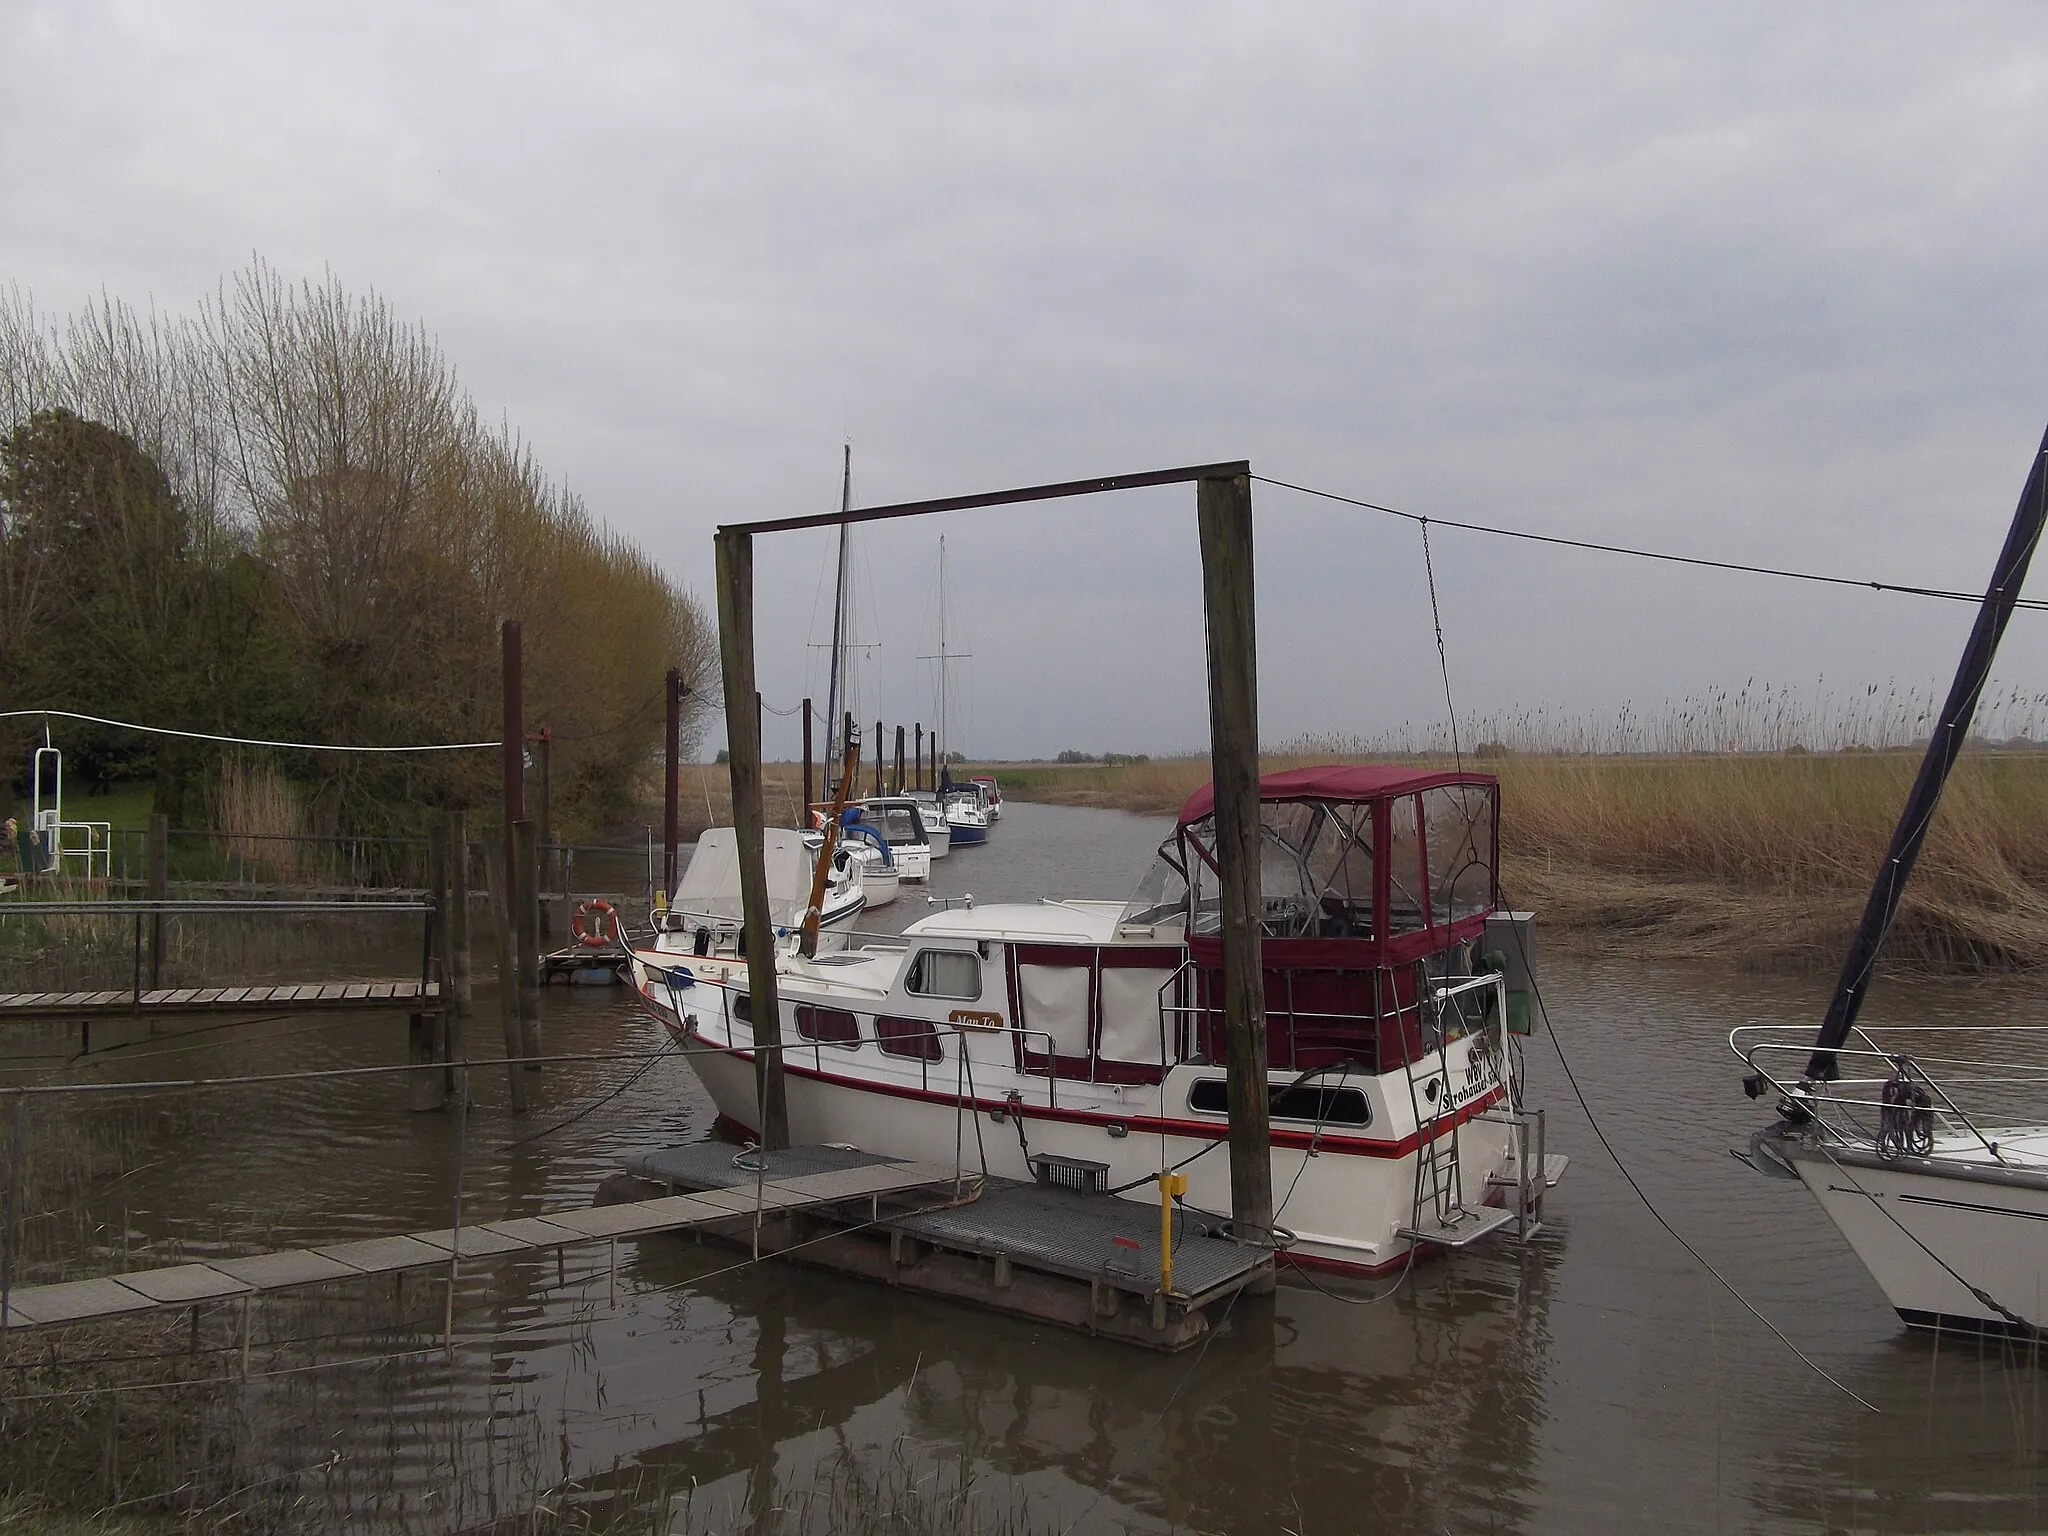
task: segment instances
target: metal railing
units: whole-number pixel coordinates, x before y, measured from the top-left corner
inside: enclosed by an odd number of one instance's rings
[[[1846,1146],[1879,1150],[1884,1113],[1900,1104],[1885,1094],[1901,1082],[1924,1090],[1940,1134],[1974,1145],[1995,1162],[2007,1161],[1997,1142],[1980,1126],[1981,1115],[1964,1110],[1955,1093],[1976,1090],[1990,1098],[2032,1096],[2033,1104],[2016,1104],[2017,1112],[2045,1120],[2040,1101],[2048,1095],[2048,1026],[2001,1026],[1994,1031],[2002,1045],[2017,1040],[2042,1046],[2043,1056],[2032,1060],[1997,1059],[1974,1055],[1928,1054],[1927,1048],[1966,1038],[1982,1039],[1990,1031],[1982,1026],[1884,1026],[1885,1044],[1861,1025],[1851,1032],[1851,1042],[1831,1052],[1850,1074],[1820,1083],[1804,1076],[1814,1050],[1813,1031],[1808,1026],[1745,1025],[1730,1032],[1729,1047],[1790,1108],[1803,1113],[1826,1136]],[[1875,1115],[1876,1129],[1864,1117]]]

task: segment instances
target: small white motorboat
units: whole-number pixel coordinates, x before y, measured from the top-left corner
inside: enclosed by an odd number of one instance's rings
[[[881,834],[891,852],[900,880],[915,883],[928,882],[933,854],[929,834],[917,802],[906,795],[867,800],[862,804],[863,824]]]
[[[868,823],[862,806],[850,806],[842,813],[840,841],[834,859],[848,858],[859,865],[866,906],[872,908],[889,905],[896,900],[903,873],[893,849],[882,833]],[[824,835],[822,829],[804,833],[804,838],[814,857],[823,849]]]
[[[666,911],[655,914],[656,947],[664,952],[703,955],[737,955],[743,922],[736,829],[710,828],[702,834]],[[809,905],[816,859],[800,831],[770,828],[764,831],[764,853],[771,922],[779,937],[800,930]],[[820,908],[819,949],[839,948],[867,901],[862,863],[843,847],[836,851]]]

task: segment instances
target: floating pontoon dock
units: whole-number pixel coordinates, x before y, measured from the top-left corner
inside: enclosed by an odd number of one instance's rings
[[[849,1224],[842,1216],[814,1210],[781,1213],[759,1233],[760,1252],[784,1250],[800,1262],[1159,1349],[1176,1350],[1199,1340],[1212,1326],[1208,1311],[1270,1272],[1267,1251],[1217,1235],[1225,1217],[1177,1206],[1172,1219],[1172,1291],[1162,1291],[1158,1205],[986,1176],[978,1200]],[[847,1148],[814,1145],[736,1158],[729,1144],[702,1142],[639,1155],[626,1161],[633,1177],[704,1199],[717,1192],[746,1197],[757,1176],[800,1184],[807,1178],[846,1176],[890,1166],[884,1158]]]

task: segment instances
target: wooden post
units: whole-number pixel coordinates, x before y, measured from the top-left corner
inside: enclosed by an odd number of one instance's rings
[[[508,1068],[510,1108],[516,1114],[526,1111],[525,1083],[520,1066],[523,1046],[519,1024],[517,968],[514,961],[515,946],[509,914],[511,901],[507,893],[506,864],[502,854],[493,852],[484,857],[488,905],[492,915],[502,1032]]]
[[[168,818],[166,814],[152,812],[149,819],[145,858],[146,894],[150,901],[163,902],[167,895],[168,863]],[[150,988],[156,989],[162,986],[166,920],[163,912],[155,911],[150,916]]]
[[[728,731],[729,775],[741,887],[758,1109],[761,1144],[772,1150],[786,1147],[790,1138],[780,1049],[781,1031],[774,944],[765,876],[761,746],[755,687],[752,536],[721,528],[715,540],[722,673]]]
[[[440,983],[441,1005],[436,1007],[423,994],[420,1009],[409,1017],[410,1064],[416,1069],[407,1074],[411,1110],[418,1112],[437,1110],[445,1103],[443,1074],[421,1069],[445,1060],[445,1008],[448,991],[447,939],[449,918],[447,842],[440,828],[428,841],[427,884],[432,911],[427,914],[428,939],[422,981]]]
[[[874,768],[874,795],[880,797],[884,792],[884,775],[883,722],[878,719],[873,740],[875,757]]]
[[[803,801],[798,820],[798,830],[807,829],[814,799],[814,789],[812,700],[807,697],[802,702],[802,739],[803,773],[802,781]]]
[[[905,729],[900,723],[895,733],[894,774],[894,793],[900,795],[903,791],[904,779]]]
[[[915,729],[914,787],[919,792],[924,788],[924,731],[921,722],[916,722]]]
[[[515,920],[517,999],[522,1055],[528,1058],[527,1071],[539,1071],[538,1064],[529,1059],[540,1055],[539,1012],[539,927],[537,827],[531,819],[523,819],[514,825],[515,864],[512,879]]]
[[[502,839],[502,866],[508,876],[501,889],[507,903],[513,898],[509,873],[514,866],[513,824],[525,817],[522,631],[520,621],[507,619],[501,628],[502,732],[501,763],[503,822]],[[512,909],[508,905],[504,910],[508,923],[512,922]]]
[[[449,974],[443,985],[444,1035],[447,1061],[465,1060],[465,1028],[473,1000],[473,967],[471,925],[471,897],[465,815],[460,809],[447,813],[443,826],[448,872],[448,938]],[[452,1068],[445,1081],[451,1092],[457,1088],[456,1076]]]
[[[1222,945],[1222,979],[1227,1042],[1229,1146],[1233,1226],[1239,1241],[1270,1243],[1273,1223],[1266,1023],[1263,996],[1259,854],[1259,772],[1251,495],[1248,475],[1199,480],[1197,498],[1204,587]],[[1271,1292],[1274,1282],[1270,1263],[1255,1292]]]
[[[666,677],[666,705],[664,803],[663,878],[660,901],[664,909],[676,886],[679,838],[679,793],[681,710],[684,689],[680,668],[670,667]]]
[[[556,941],[557,930],[551,914],[550,898],[558,893],[560,861],[556,852],[551,810],[551,730],[543,726],[532,742],[537,809],[536,834],[538,856],[537,891],[540,897],[538,908],[537,949],[552,949]]]

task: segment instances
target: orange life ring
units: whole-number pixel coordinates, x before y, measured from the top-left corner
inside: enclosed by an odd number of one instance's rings
[[[616,910],[611,903],[600,899],[589,899],[580,903],[572,917],[572,931],[581,944],[587,947],[603,947],[617,931]],[[586,918],[595,916],[599,919],[594,927],[586,927]]]

